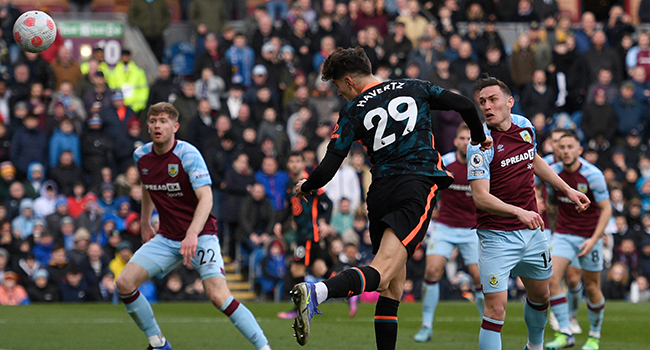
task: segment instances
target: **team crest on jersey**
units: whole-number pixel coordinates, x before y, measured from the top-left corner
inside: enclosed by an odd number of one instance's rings
[[[482,166],[484,162],[484,159],[483,154],[479,153],[475,153],[471,155],[470,163],[474,168],[478,168]]]
[[[179,167],[178,164],[168,164],[168,173],[171,177],[175,177],[177,176],[179,171]]]
[[[577,190],[584,194],[586,194],[588,190],[588,185],[584,183],[578,183],[577,186]]]
[[[530,133],[529,134],[528,130],[523,130],[525,131],[520,132],[520,136],[521,136],[523,140],[529,143],[532,143],[532,139]]]
[[[490,286],[493,287],[497,287],[499,284],[499,275],[497,274],[488,274],[488,281]]]

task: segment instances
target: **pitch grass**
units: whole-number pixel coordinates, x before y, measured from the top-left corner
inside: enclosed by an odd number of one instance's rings
[[[0,349],[25,350],[54,349],[66,350],[89,349],[146,349],[146,339],[127,314],[122,305],[98,304],[58,304],[52,305],[35,304],[28,306],[0,307]],[[375,349],[373,321],[374,305],[361,303],[356,318],[349,319],[347,303],[333,302],[320,306],[325,315],[316,317],[312,325],[312,334],[306,347],[300,347],[292,337],[291,320],[277,319],[276,312],[290,310],[291,304],[247,303],[259,321],[274,349],[351,349],[356,350]],[[254,349],[223,315],[208,303],[165,303],[152,306],[161,328],[176,350],[185,349],[197,350],[210,349]],[[478,349],[479,318],[473,304],[466,302],[442,302],[437,310],[433,341],[426,343],[416,343],[411,339],[420,325],[420,303],[402,304],[399,311],[399,332],[397,349]],[[650,348],[650,303],[634,304],[619,302],[607,302],[601,350],[629,350]],[[523,320],[523,304],[510,302],[502,336],[504,350],[521,350],[525,344],[526,330]],[[583,302],[579,317],[583,330],[588,330],[587,312]],[[577,335],[577,350],[585,342],[587,334]],[[553,339],[552,331],[547,326],[546,341]]]

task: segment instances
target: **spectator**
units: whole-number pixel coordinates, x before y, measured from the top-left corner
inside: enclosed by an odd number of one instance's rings
[[[32,249],[33,254],[40,265],[45,267],[49,266],[51,255],[54,248],[55,241],[53,235],[47,230],[42,233],[40,238],[34,240],[34,246]]]
[[[36,162],[34,162],[28,165],[27,182],[25,182],[26,187],[31,187],[34,191],[34,193],[39,193],[46,180],[45,173],[45,168],[43,164]]]
[[[31,80],[33,82],[40,82],[43,86],[45,90],[45,94],[48,98],[54,89],[56,80],[50,64],[37,53],[33,53],[25,51],[22,51],[19,60],[20,63],[25,63],[29,68]]]
[[[340,199],[339,210],[332,215],[331,222],[332,229],[339,235],[348,230],[353,228],[354,217],[354,213],[350,209],[350,200],[344,197]]]
[[[91,235],[87,229],[83,228],[78,228],[75,232],[73,237],[74,243],[74,248],[67,252],[68,255],[72,263],[80,266],[85,259],[86,259],[89,246],[91,239]]]
[[[47,117],[47,110],[45,102],[45,98],[43,95],[43,87],[41,83],[37,82],[32,82],[29,87],[29,95],[26,101],[24,101],[27,105],[28,110],[35,114],[39,119],[39,129],[44,130],[49,134],[50,126],[53,122],[45,117]]]
[[[629,290],[629,275],[625,266],[621,263],[617,262],[618,263],[614,263],[612,267],[607,274],[606,282],[603,285],[603,293],[606,299],[611,300],[622,300],[626,298]]]
[[[256,282],[259,283],[263,300],[274,300],[274,293],[278,287],[279,283],[284,280],[286,272],[284,250],[282,244],[279,240],[273,240],[267,245],[268,250],[259,264],[262,274],[256,278]]]
[[[111,302],[116,305],[119,301],[119,295],[116,287],[114,281],[115,278],[112,272],[108,272],[107,274],[102,277],[100,281],[99,286],[101,301],[106,301]]]
[[[64,246],[58,244],[53,247],[49,262],[47,265],[50,276],[50,283],[58,289],[59,289],[60,285],[64,281],[67,268],[70,264],[66,255],[66,250]]]
[[[181,93],[173,103],[173,105],[179,112],[179,120],[178,122],[180,126],[177,132],[176,137],[183,140],[187,140],[187,136],[189,125],[193,119],[198,108],[199,102],[195,96],[195,82],[188,80],[184,80],[181,84]]]
[[[81,167],[81,157],[80,140],[79,135],[75,133],[73,124],[71,119],[64,117],[59,122],[59,126],[50,139],[49,146],[49,167],[52,168],[56,167],[60,156],[63,151],[70,151],[73,156],[73,161],[77,167]]]
[[[75,60],[73,58],[69,50],[65,46],[61,46],[58,51],[56,60],[51,63],[52,68],[55,78],[56,78],[55,89],[58,90],[63,81],[69,81],[75,87],[77,83],[83,76],[81,72],[79,63]]]
[[[199,102],[197,111],[194,112],[194,117],[188,126],[186,133],[186,140],[196,146],[198,150],[203,153],[208,151],[207,144],[210,139],[216,137],[217,131],[215,127],[217,118],[215,116],[215,112],[211,109],[210,102],[204,99]]]
[[[278,163],[277,159],[270,157],[265,157],[262,163],[261,169],[255,173],[255,179],[264,186],[267,196],[273,207],[276,212],[285,209],[284,205],[286,193],[285,189],[288,181],[289,181],[289,175],[284,171],[278,169]]]
[[[228,251],[227,256],[234,260],[236,258],[235,253],[235,236],[237,233],[237,229],[239,218],[239,211],[241,203],[246,196],[251,185],[255,182],[255,178],[249,165],[247,154],[240,153],[233,157],[232,163],[232,167],[226,169],[221,188],[224,192],[222,205],[220,214],[225,226],[224,245]]]
[[[555,111],[555,102],[557,98],[557,92],[554,86],[547,85],[547,77],[545,72],[541,70],[536,70],[533,75],[533,79],[521,93],[521,98],[522,106],[524,110],[524,114],[530,118],[538,113],[543,113],[546,118],[549,118],[553,116]]]
[[[371,25],[377,27],[380,33],[381,37],[385,37],[388,33],[388,17],[386,13],[378,13],[377,11],[375,2],[371,0],[362,0],[360,6],[360,10],[357,15],[357,17],[354,26],[354,32],[358,32],[358,31]]]
[[[93,237],[92,241],[97,243],[100,230],[101,223],[103,219],[97,200],[96,195],[91,198],[90,193],[84,197],[89,197],[85,204],[84,208],[84,212],[76,219],[79,227],[83,227],[89,230],[89,231]]]
[[[8,250],[4,248],[0,248],[0,279],[4,279],[4,276],[7,271],[9,271],[10,267],[9,265],[10,261],[10,254]],[[15,247],[11,246],[9,248],[13,249]],[[11,228],[9,227],[10,234],[11,236],[11,232],[10,230]]]
[[[588,102],[583,111],[583,115],[581,121],[581,128],[585,134],[585,140],[588,141],[593,140],[599,136],[607,140],[612,140],[616,130],[611,126],[617,123],[616,114],[611,104],[607,102],[607,94],[606,89],[602,87],[597,87],[594,92],[594,98],[592,102]]]
[[[419,77],[424,78],[428,76],[435,68],[435,64],[439,55],[434,51],[433,44],[433,39],[429,34],[424,34],[419,38],[418,45],[409,53],[407,60],[407,65],[416,63],[420,71],[418,75]]]
[[[648,106],[635,99],[634,94],[634,84],[628,81],[621,84],[620,93],[620,97],[612,104],[617,117],[617,133],[619,137],[623,137],[629,133],[631,129],[636,129],[642,132],[643,137],[645,137],[645,127],[648,123]]]
[[[501,52],[498,48],[493,46],[488,48],[486,53],[486,57],[485,61],[481,65],[481,71],[504,82],[508,86],[512,86],[513,84],[511,77],[511,73],[506,61],[503,60],[501,56]]]
[[[85,256],[79,264],[83,275],[84,280],[89,284],[89,300],[104,300],[104,297],[101,292],[100,284],[104,276],[112,274],[108,266],[109,262],[105,255],[103,253],[101,246],[97,243],[90,243]]]
[[[43,164],[48,164],[47,159],[47,139],[44,133],[38,130],[38,118],[34,115],[30,113],[23,119],[23,126],[17,129],[14,133],[12,137],[11,151],[10,158],[17,169],[23,174],[27,174],[28,166],[31,162],[39,162]]]
[[[80,127],[87,118],[87,114],[82,100],[74,94],[72,82],[66,80],[61,83],[58,90],[52,95],[52,99],[48,107],[48,114],[54,114],[54,109],[58,104],[62,104],[65,110],[65,115],[69,118],[76,121]]]
[[[50,178],[56,182],[62,195],[68,196],[72,196],[74,184],[83,180],[83,174],[81,168],[75,164],[72,152],[68,150],[64,150],[59,156],[57,165],[50,170]]]
[[[208,39],[206,36],[210,33],[221,33],[224,23],[228,19],[228,15],[224,8],[229,6],[222,1],[198,0],[190,2],[188,19],[200,37],[206,37],[205,41],[206,50],[208,45],[207,43]],[[216,71],[215,74],[219,74]]]
[[[160,64],[157,70],[158,78],[150,87],[149,97],[147,107],[159,102],[166,102],[173,103],[180,91],[175,83],[174,84],[171,68],[168,64]]]
[[[516,45],[513,48],[514,51],[511,57],[512,62],[511,65],[511,76],[516,89],[521,92],[525,87],[532,80],[536,65],[535,64],[535,57],[530,45],[530,38],[528,34],[523,33],[518,36]]]
[[[109,266],[110,270],[116,277],[119,276],[122,271],[133,254],[133,249],[130,242],[126,241],[121,241],[116,247],[115,257],[110,261]]]
[[[25,198],[20,201],[20,213],[17,217],[12,220],[12,227],[14,234],[14,236],[19,237],[24,240],[31,236],[32,232],[34,228],[36,218],[34,217],[33,210],[33,200],[29,198]]]
[[[622,78],[623,68],[617,53],[612,47],[606,46],[607,40],[604,31],[596,31],[592,37],[592,48],[583,55],[583,60],[586,65],[588,74],[588,82],[591,83],[596,80],[598,73],[601,69],[607,69],[612,73],[614,82],[617,83],[621,82]]]
[[[32,277],[33,282],[27,287],[27,291],[29,298],[31,302],[54,302],[59,301],[59,294],[57,289],[49,283],[49,272],[45,269],[38,269]]]
[[[17,102],[26,100],[29,96],[30,84],[31,77],[29,68],[27,64],[23,63],[19,63],[14,65],[13,72],[11,87],[11,96],[9,100],[9,107],[14,109]]]
[[[195,96],[200,100],[207,100],[210,104],[211,109],[214,111],[218,111],[222,108],[220,99],[220,95],[225,92],[226,84],[222,78],[214,74],[213,69],[209,68],[204,68],[201,72],[201,77],[195,83]]]
[[[246,38],[243,34],[239,33],[234,37],[234,44],[225,53],[226,59],[231,66],[233,74],[231,80],[231,84],[240,84],[246,87],[251,86],[252,82],[251,77],[253,65],[255,61],[255,54],[252,48],[247,45]]]
[[[60,284],[61,301],[66,302],[83,302],[88,300],[89,287],[86,281],[84,280],[83,275],[79,266],[75,264],[70,264],[66,270],[64,282]]]
[[[69,215],[76,219],[86,210],[87,203],[90,201],[95,201],[98,199],[94,193],[86,193],[86,188],[83,182],[79,181],[74,184],[73,189],[73,195],[67,197],[67,200],[69,208]]]
[[[4,274],[4,277],[2,283],[0,286],[0,305],[28,305],[30,301],[27,292],[23,286],[17,284],[19,277],[14,271],[9,271]]]
[[[154,0],[150,1],[144,0],[136,0],[130,2],[128,13],[129,22],[140,29],[144,35],[151,49],[159,62],[162,62],[164,47],[163,31],[169,26],[171,19],[171,15],[168,4],[164,1],[160,0]],[[210,11],[215,17],[220,15],[219,13]],[[134,110],[139,111],[145,107],[143,106],[140,108],[134,107]]]
[[[144,70],[136,65],[131,59],[131,51],[124,48],[121,52],[121,60],[115,66],[108,82],[109,87],[114,90],[121,89],[124,104],[137,113],[145,108],[149,97],[149,88]],[[142,13],[150,19],[151,13]],[[157,1],[155,3],[162,3]]]
[[[479,57],[484,60],[487,54],[487,49],[490,47],[498,47],[502,54],[501,56],[503,60],[506,56],[505,47],[503,40],[497,30],[496,25],[493,21],[489,21],[485,23],[484,30],[479,43],[480,47]]]
[[[58,198],[58,185],[52,180],[48,180],[43,183],[40,189],[40,195],[34,202],[33,208],[34,212],[34,216],[39,218],[43,218],[55,212],[55,204]]]
[[[159,291],[159,297],[161,301],[186,301],[187,297],[183,288],[183,282],[178,272],[173,272],[168,276],[166,278],[162,286]]]
[[[118,172],[122,172],[133,162],[132,157],[133,148],[128,142],[127,125],[132,116],[137,118],[136,112],[125,104],[124,96],[121,91],[117,91],[111,96],[112,104],[110,107],[99,112],[103,122],[103,128],[110,137],[115,147],[113,154]]]
[[[327,195],[332,202],[334,212],[339,211],[339,208],[342,198],[347,198],[350,202],[349,212],[356,213],[361,203],[361,192],[359,179],[355,170],[351,166],[344,162],[329,183],[323,187]]]
[[[97,114],[90,118],[87,123],[87,127],[81,136],[80,142],[81,146],[83,169],[86,177],[90,179],[90,186],[98,186],[101,181],[101,169],[108,167],[114,166],[114,145],[113,140],[106,130],[104,130],[102,118]]]
[[[235,241],[237,245],[241,245],[243,261],[243,266],[248,266],[248,256],[265,244],[273,233],[274,226],[277,221],[277,216],[273,207],[266,196],[264,185],[256,183],[251,186],[249,195],[243,199],[240,206],[239,217]]]
[[[68,215],[69,211],[68,201],[64,198],[60,197],[56,201],[54,207],[56,211],[46,217],[46,226],[49,232],[53,234],[57,234],[61,228],[59,223],[62,218]]]
[[[95,113],[97,113],[106,108],[110,107],[112,99],[111,98],[113,93],[109,88],[104,73],[100,72],[96,72],[92,81],[92,84],[82,96],[83,100],[84,106],[88,114],[88,118],[93,117]]]
[[[76,225],[74,219],[70,216],[64,216],[59,223],[59,232],[55,233],[55,237],[59,244],[63,245],[65,247],[66,253],[74,249],[75,243],[74,237],[75,231],[75,227]]]
[[[598,74],[598,81],[590,85],[588,89],[586,101],[588,103],[593,102],[595,94],[594,93],[596,89],[600,87],[605,89],[608,103],[611,104],[615,103],[619,96],[619,88],[617,84],[612,81],[613,77],[612,72],[606,69],[601,69]]]
[[[6,202],[7,212],[7,219],[12,220],[20,215],[20,205],[22,200],[32,198],[27,195],[23,183],[18,181],[14,181],[9,188],[9,197]]]

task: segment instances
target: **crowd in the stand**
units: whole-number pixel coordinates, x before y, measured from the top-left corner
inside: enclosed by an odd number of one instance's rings
[[[382,79],[420,78],[475,99],[474,82],[484,72],[509,84],[516,98],[514,110],[534,122],[540,154],[552,153],[549,132],[556,127],[574,129],[583,138],[584,158],[604,170],[615,214],[606,231],[606,268],[602,284],[606,299],[650,300],[650,156],[648,152],[650,81],[650,35],[632,24],[632,16],[617,5],[600,11],[583,13],[579,24],[560,11],[555,1],[520,0],[516,1],[317,0],[271,1],[248,11],[250,16],[243,20],[241,2],[193,0],[184,5],[182,15],[196,30],[192,43],[193,72],[178,76],[173,56],[165,56],[162,32],[169,23],[169,11],[163,0],[133,0],[129,19],[141,29],[161,63],[156,81],[148,85],[146,73],[131,60],[131,52],[123,49],[120,62],[112,68],[104,61],[102,46],[94,47],[91,59],[78,63],[59,37],[48,54],[33,54],[17,50],[10,29],[20,12],[10,4],[4,5],[0,19],[0,305],[47,301],[117,301],[114,280],[140,245],[140,211],[142,191],[132,156],[133,150],[148,141],[146,111],[151,104],[168,100],[180,111],[178,138],[194,144],[203,155],[211,173],[214,198],[213,212],[217,217],[224,258],[253,280],[260,300],[289,295],[281,290],[292,287],[291,263],[296,232],[291,209],[293,184],[316,166],[323,156],[343,103],[333,85],[320,80],[320,64],[337,47],[361,46],[369,56],[376,76]],[[372,257],[364,200],[372,178],[362,145],[357,146],[324,191],[332,204],[332,215],[319,223],[320,243],[328,272],[368,263]],[[182,266],[164,278],[155,278],[140,289],[151,300],[206,300],[197,272]],[[451,258],[442,283],[442,298],[465,298],[472,282],[459,259]],[[454,132],[462,119],[456,112],[439,111],[434,118],[436,148],[442,153],[453,151]],[[424,248],[419,248],[409,263],[405,300],[418,300],[425,267]],[[499,33],[497,22],[525,22],[515,42],[506,42]],[[650,20],[650,2],[643,0],[639,12],[640,20]],[[322,279],[325,268],[307,268],[308,279]],[[512,279],[510,296],[520,298],[524,286]],[[305,169],[289,165],[295,155],[304,159]],[[144,13],[161,19],[154,29],[150,20],[136,15]],[[240,19],[238,30],[226,24],[232,19]]]

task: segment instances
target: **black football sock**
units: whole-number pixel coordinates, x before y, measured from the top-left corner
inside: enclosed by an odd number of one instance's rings
[[[394,350],[396,344],[398,329],[398,320],[397,313],[400,302],[390,298],[380,296],[376,305],[376,308],[374,321],[377,350]]]
[[[359,268],[355,267],[344,271],[329,279],[324,281],[324,283],[328,289],[328,299],[336,298],[349,297],[354,295],[358,295],[365,291],[375,291],[378,287],[381,279],[379,272],[370,266],[367,266]]]

